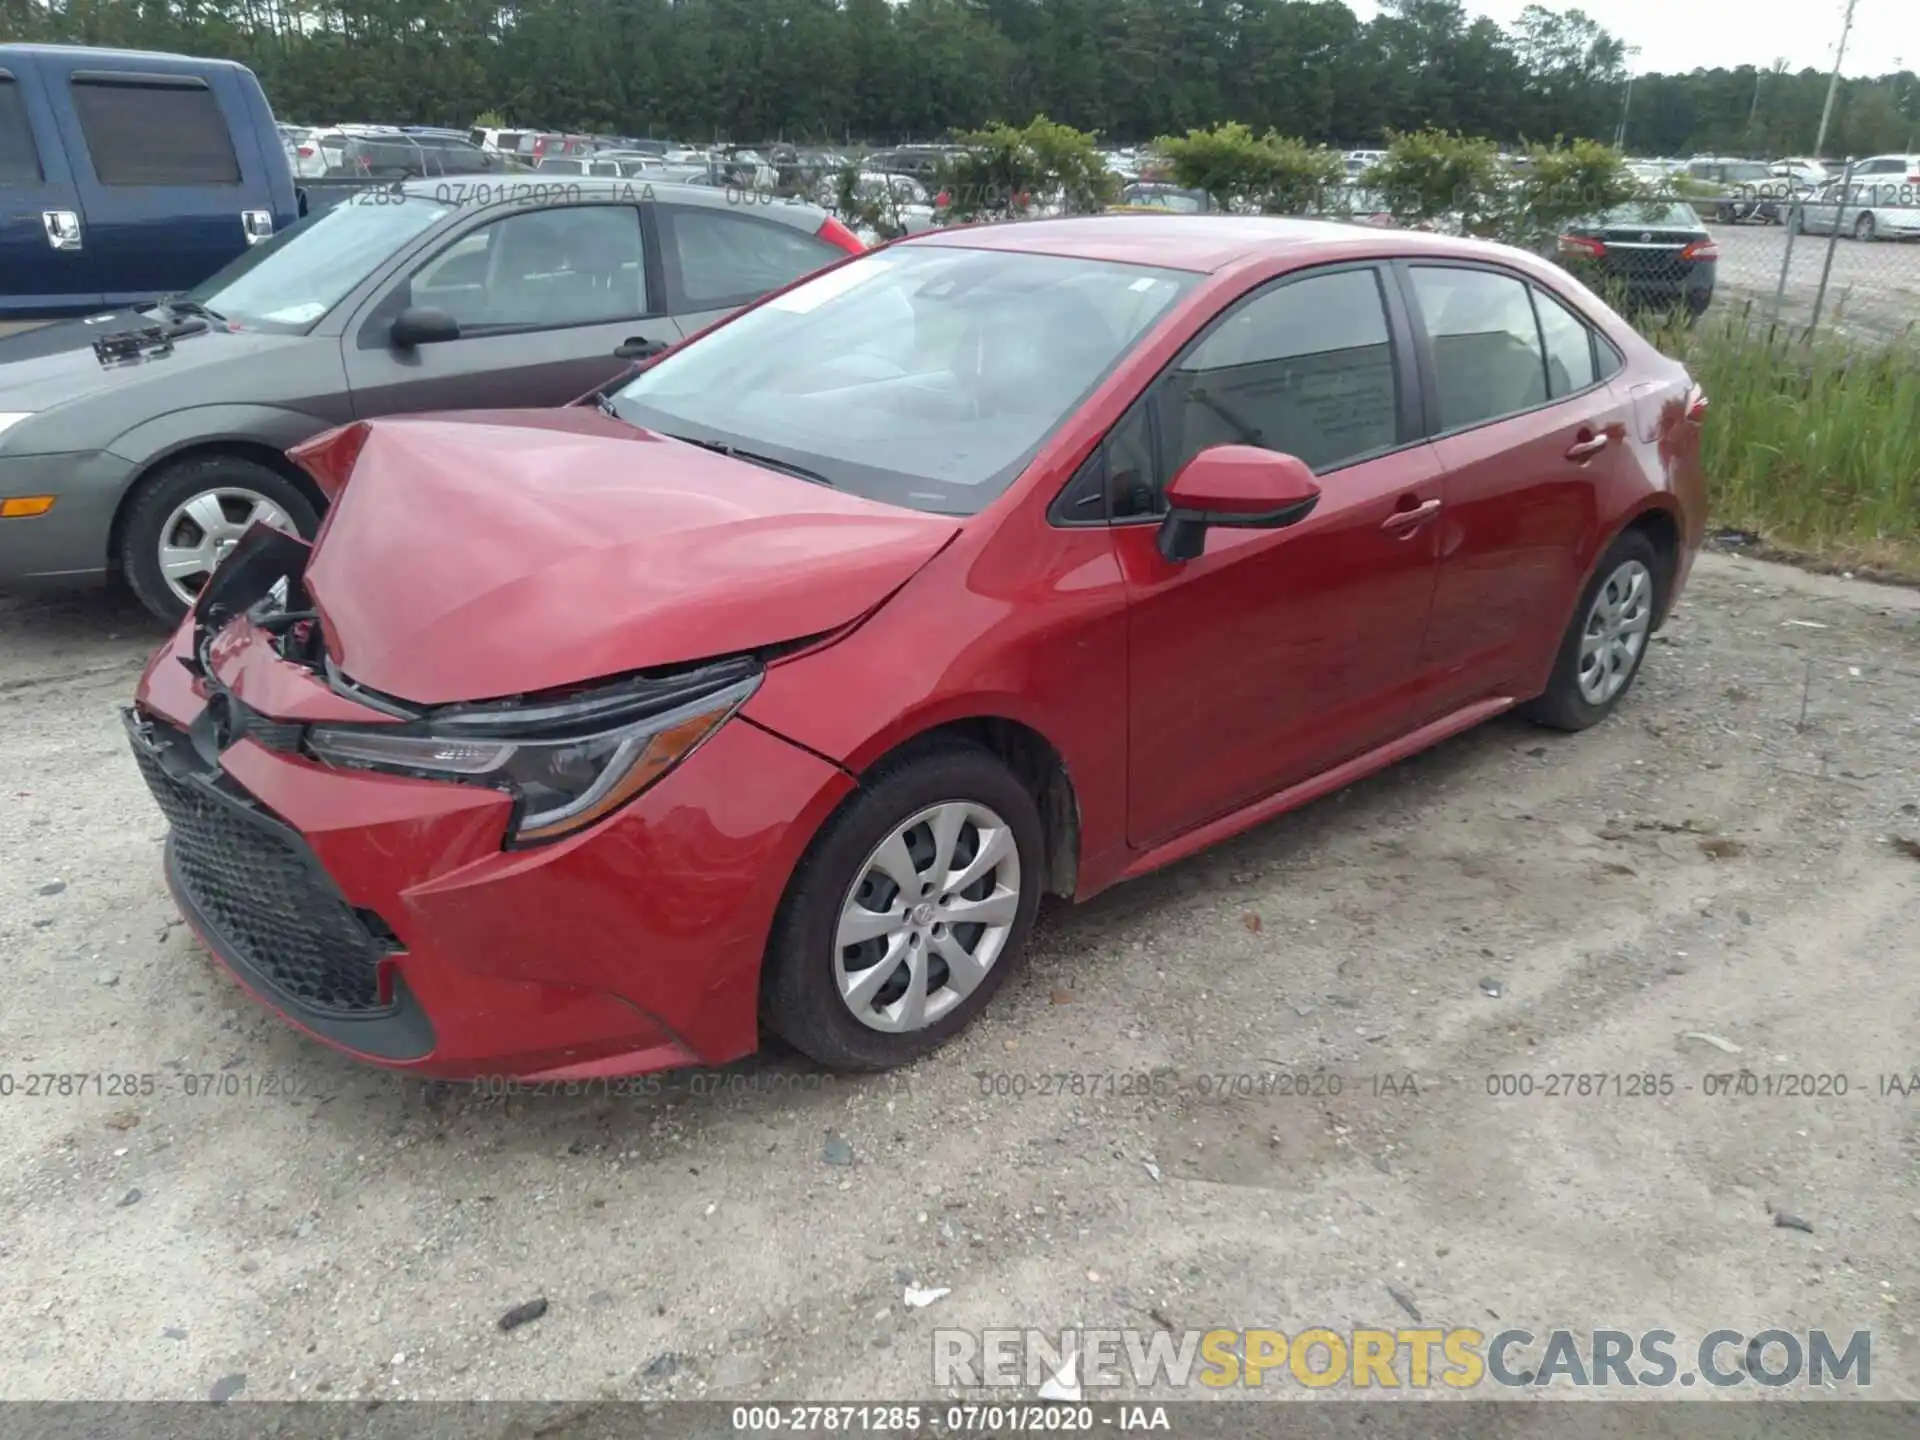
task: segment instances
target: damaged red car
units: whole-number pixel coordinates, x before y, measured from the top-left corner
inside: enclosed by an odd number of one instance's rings
[[[332,500],[314,544],[258,527],[243,539],[143,676],[126,722],[140,768],[171,825],[165,872],[182,913],[215,956],[257,997],[312,1035],[362,1058],[428,1075],[588,1079],[743,1057],[771,1030],[827,1066],[880,1068],[920,1058],[981,1013],[1018,963],[1043,893],[1082,899],[1226,838],[1512,707],[1567,732],[1598,723],[1623,699],[1684,583],[1703,533],[1702,391],[1569,275],[1529,255],[1472,241],[1253,217],[1114,215],[937,232],[858,256],[776,294],[655,362],[597,404],[354,423],[294,452]]]

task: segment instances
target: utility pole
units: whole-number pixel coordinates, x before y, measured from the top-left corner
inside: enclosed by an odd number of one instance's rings
[[[1834,105],[1846,46],[1852,24],[1857,0],[1848,0],[1845,13],[1842,32],[1836,52],[1834,64],[1812,157],[1816,161],[1820,160]],[[1839,223],[1836,218],[1836,232]]]
[[[1620,120],[1617,128],[1614,146],[1615,150],[1624,152],[1627,124],[1635,75],[1633,64],[1641,52],[1639,46],[1627,46],[1623,53],[1629,67],[1627,83]]]

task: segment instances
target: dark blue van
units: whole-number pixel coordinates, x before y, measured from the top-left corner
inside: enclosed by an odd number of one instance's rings
[[[0,45],[0,320],[60,316],[149,301],[203,281],[247,248],[298,220],[292,167],[255,74],[237,63],[166,54],[54,45]]]

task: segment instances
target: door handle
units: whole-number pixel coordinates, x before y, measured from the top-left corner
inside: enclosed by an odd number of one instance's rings
[[[55,250],[76,251],[83,248],[83,237],[81,221],[78,213],[68,210],[50,210],[42,212],[43,225],[49,245]]]
[[[1568,448],[1565,454],[1567,459],[1578,462],[1582,462],[1598,454],[1608,445],[1610,437],[1604,433],[1577,442]]]
[[[636,336],[629,338],[616,347],[613,353],[616,358],[631,360],[649,359],[665,351],[669,346],[667,342],[646,339],[645,337]]]
[[[264,210],[242,210],[241,215],[243,229],[247,242],[250,247],[272,237],[274,230],[274,224],[271,212]]]
[[[1436,497],[1408,509],[1395,511],[1382,522],[1380,527],[1383,531],[1394,532],[1410,531],[1427,521],[1441,509],[1442,501]]]

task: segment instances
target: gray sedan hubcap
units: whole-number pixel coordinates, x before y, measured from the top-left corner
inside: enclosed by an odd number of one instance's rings
[[[939,1022],[978,988],[1004,950],[1020,906],[1021,876],[1018,846],[1007,823],[991,809],[970,801],[949,801],[923,809],[900,824],[866,857],[843,901],[835,940],[834,975],[843,1002],[863,1025],[891,1034],[917,1031]]]
[[[174,597],[190,607],[211,575],[255,520],[292,534],[298,531],[290,517],[275,502],[253,490],[237,487],[223,487],[198,493],[174,508],[161,528],[158,549],[159,570]]]
[[[1610,574],[1595,595],[1582,631],[1577,679],[1581,694],[1589,704],[1602,705],[1614,698],[1630,679],[1643,651],[1650,628],[1652,588],[1650,572],[1642,562],[1629,559]]]

